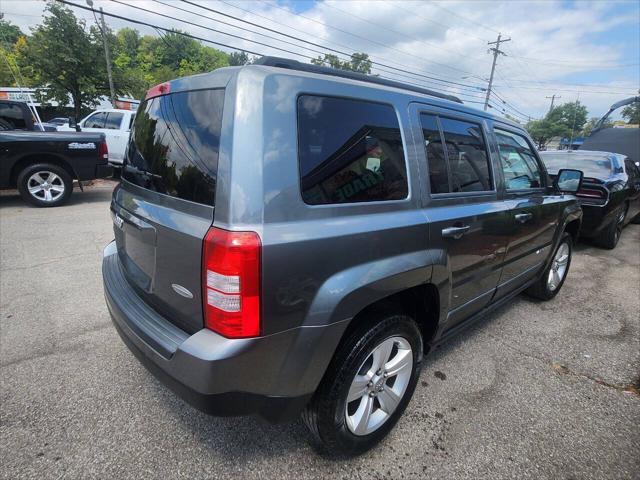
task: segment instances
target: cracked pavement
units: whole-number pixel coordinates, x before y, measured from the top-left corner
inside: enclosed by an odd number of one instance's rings
[[[101,182],[82,193],[75,192],[69,205],[54,209],[33,209],[11,194],[0,197],[0,478],[8,478],[210,478],[306,478],[634,479],[640,470],[640,397],[636,388],[640,371],[640,225],[629,225],[615,251],[604,251],[583,243],[577,246],[564,289],[552,302],[542,303],[521,296],[428,356],[418,386],[407,411],[389,437],[375,450],[351,460],[333,460],[317,454],[310,446],[301,421],[273,426],[255,418],[212,418],[193,410],[156,381],[127,350],[113,329],[104,303],[100,271],[101,249],[113,237],[108,208],[112,184]]]

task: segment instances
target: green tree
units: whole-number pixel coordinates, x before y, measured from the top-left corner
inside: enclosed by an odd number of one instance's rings
[[[552,138],[557,135],[554,130],[550,122],[546,119],[533,120],[527,123],[526,128],[530,135],[537,145],[538,149],[543,149],[549,141]]]
[[[637,101],[627,106],[622,110],[622,117],[626,120],[628,124],[640,124],[640,102]]]
[[[246,52],[242,51],[243,52],[232,52],[229,56],[229,66],[241,66],[249,64],[253,61]]]
[[[326,54],[322,57],[318,56],[317,58],[311,60],[311,63],[320,66],[328,66],[334,68],[366,74],[371,74],[372,62],[369,58],[368,54],[364,53],[353,53],[349,61],[342,61],[336,55],[330,54]]]
[[[71,96],[76,120],[79,120],[83,108],[94,107],[99,96],[107,91],[106,84],[105,62],[101,44],[96,43],[96,33],[88,30],[84,21],[78,20],[70,10],[61,4],[52,1],[45,6],[48,14],[40,25],[34,29],[25,49],[24,59],[33,69],[36,84],[39,88],[37,95],[41,101],[55,101],[65,105]]]
[[[4,14],[0,13],[0,46],[6,49],[11,49],[20,37],[24,36],[23,32],[21,31],[19,27],[9,22],[4,20]]]
[[[558,135],[564,137],[570,137],[572,132],[575,137],[583,128],[587,121],[587,108],[578,101],[561,104],[549,112],[545,118],[550,124],[554,132],[554,136]]]

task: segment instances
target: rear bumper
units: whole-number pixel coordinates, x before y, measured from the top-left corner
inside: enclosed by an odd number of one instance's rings
[[[583,214],[583,221],[581,226],[580,235],[585,238],[591,238],[597,236],[606,227],[612,222],[616,220],[616,209],[612,208],[608,205],[601,206],[597,206],[582,204]]]
[[[258,414],[270,421],[283,421],[294,417],[303,409],[315,390],[347,323],[343,322],[325,327],[302,327],[263,337],[248,339],[227,339],[205,328],[191,335],[179,329],[152,309],[129,287],[121,269],[114,241],[105,248],[103,260],[103,277],[105,297],[114,325],[126,345],[151,373],[191,405],[207,413],[221,416]]]

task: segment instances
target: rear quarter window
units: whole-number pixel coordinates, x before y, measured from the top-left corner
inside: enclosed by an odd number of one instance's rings
[[[313,205],[399,200],[408,197],[407,171],[398,118],[393,107],[389,105],[349,99],[310,95],[303,95],[298,98],[297,106],[299,167],[302,197],[305,203]]]
[[[174,197],[213,206],[215,199],[215,191],[224,97],[224,89],[209,89],[174,93],[145,100],[140,106],[135,117],[122,178],[139,186]]]

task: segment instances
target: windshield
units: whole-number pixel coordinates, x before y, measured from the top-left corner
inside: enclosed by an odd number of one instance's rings
[[[177,198],[210,205],[214,204],[216,178],[224,96],[224,90],[219,89],[180,92],[148,99],[141,104],[135,118],[124,166],[123,178],[141,187]]]
[[[585,177],[606,178],[612,174],[613,167],[610,159],[603,156],[585,156],[578,153],[560,153],[556,154],[543,152],[541,156],[550,174],[555,174],[561,169],[574,169],[581,170]]]

